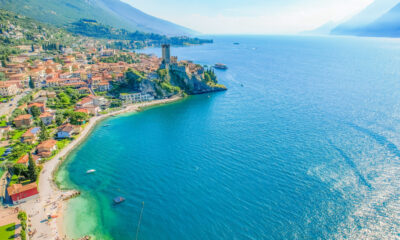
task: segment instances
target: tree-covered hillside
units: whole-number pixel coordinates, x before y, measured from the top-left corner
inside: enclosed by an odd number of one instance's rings
[[[77,21],[82,18],[94,19],[103,24],[112,26],[118,28],[128,29],[130,31],[141,31],[157,33],[167,35],[173,35],[178,36],[190,34],[191,30],[146,14],[119,0],[0,0],[0,8],[6,9],[35,19],[42,22],[53,24],[60,27]]]
[[[180,37],[166,37],[168,36],[152,33],[148,33],[137,31],[133,32],[123,29],[119,29],[104,25],[100,23],[95,20],[87,19],[80,19],[80,20],[71,24],[67,27],[68,31],[85,36],[90,37],[107,39],[118,40],[128,40],[128,43],[123,43],[125,48],[136,48],[141,46],[137,45],[137,41],[144,42],[148,42],[155,45],[158,45],[162,43],[169,43],[173,45],[184,45],[197,44],[212,43],[212,40],[208,40],[196,38]]]

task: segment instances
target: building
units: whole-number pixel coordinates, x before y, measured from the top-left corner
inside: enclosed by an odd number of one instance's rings
[[[170,63],[170,57],[171,59],[170,50],[170,45],[168,44],[163,44],[162,47],[162,64],[167,65],[171,64]]]
[[[35,106],[39,108],[41,112],[41,113],[45,112],[45,105],[43,103],[35,102],[36,103],[29,104],[28,107],[29,112],[31,113],[31,108]]]
[[[68,124],[63,125],[59,127],[57,134],[57,138],[61,139],[70,138],[74,135],[73,134],[77,133],[76,127],[68,123]]]
[[[35,183],[36,182],[25,185],[19,184],[15,184],[7,188],[7,192],[11,199],[13,204],[18,204],[22,202],[29,201],[27,200],[33,199],[38,196],[37,184]]]
[[[53,139],[51,139],[49,140],[43,141],[42,143],[37,146],[37,154],[38,156],[46,158],[51,157],[53,150],[54,152],[57,148],[57,141]]]
[[[103,92],[108,91],[110,90],[110,86],[109,82],[101,82],[95,85],[93,85],[93,88],[97,91]]]
[[[140,93],[121,93],[120,95],[120,99],[127,103],[131,103],[140,102],[150,101],[154,100],[154,96],[150,95],[151,94],[144,93],[138,92]]]
[[[3,96],[10,96],[17,95],[19,91],[18,85],[14,83],[0,82],[0,95]]]
[[[21,164],[27,166],[29,165],[29,156],[30,155],[26,154],[25,155],[21,157],[17,160],[17,164]]]
[[[55,116],[52,114],[48,112],[43,112],[45,113],[42,113],[39,117],[43,123],[47,126],[47,125],[51,125],[55,119]]]
[[[32,115],[28,114],[23,115],[18,116],[14,119],[14,123],[17,128],[26,127],[27,127],[31,126],[33,122],[33,118]]]
[[[40,103],[45,105],[47,102],[47,97],[41,96],[42,97],[38,97],[32,101],[35,103]]]
[[[26,131],[22,136],[21,142],[22,141],[24,143],[33,144],[37,139],[37,137],[40,131],[40,128],[38,127],[34,127],[36,128],[31,128]]]
[[[81,94],[85,94],[90,93],[90,91],[88,87],[82,87],[78,89],[78,92]]]
[[[83,109],[84,109],[88,110],[90,114],[96,115],[100,112],[102,108],[106,108],[109,102],[106,98],[97,96],[89,95],[89,96],[84,98],[76,104],[76,110]]]

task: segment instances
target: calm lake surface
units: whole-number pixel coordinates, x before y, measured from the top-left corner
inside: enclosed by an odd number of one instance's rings
[[[113,239],[122,240],[135,239],[139,217],[144,201],[144,207],[138,239],[344,239],[392,239],[400,237],[400,40],[357,38],[283,37],[276,36],[250,37],[224,36],[214,38],[215,44],[172,49],[172,55],[206,65],[222,62],[228,65],[229,71],[216,71],[221,83],[230,88],[227,92],[191,97],[177,103],[149,109],[143,112],[110,118],[100,124],[86,142],[72,153],[61,169],[57,177],[64,187],[80,189],[82,196],[70,201],[65,219],[67,232],[74,238],[90,233],[100,239]],[[112,199],[118,196],[126,197],[126,201],[118,206],[112,206]],[[161,49],[147,49],[142,52],[160,54]],[[96,174],[84,174],[89,169],[97,169]]]

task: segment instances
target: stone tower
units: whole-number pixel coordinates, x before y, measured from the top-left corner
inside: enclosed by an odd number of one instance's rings
[[[168,44],[163,44],[162,47],[162,62],[165,66],[166,65],[170,64],[171,55],[170,54],[170,45]]]

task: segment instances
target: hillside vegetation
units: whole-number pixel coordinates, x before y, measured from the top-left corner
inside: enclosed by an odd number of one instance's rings
[[[123,28],[132,31],[140,31],[157,33],[161,34],[178,36],[191,34],[193,31],[177,25],[157,18],[146,14],[119,0],[0,0],[0,8],[6,9],[35,19],[42,22],[53,24],[59,27],[79,21],[80,18],[94,19],[103,24],[118,28]]]

